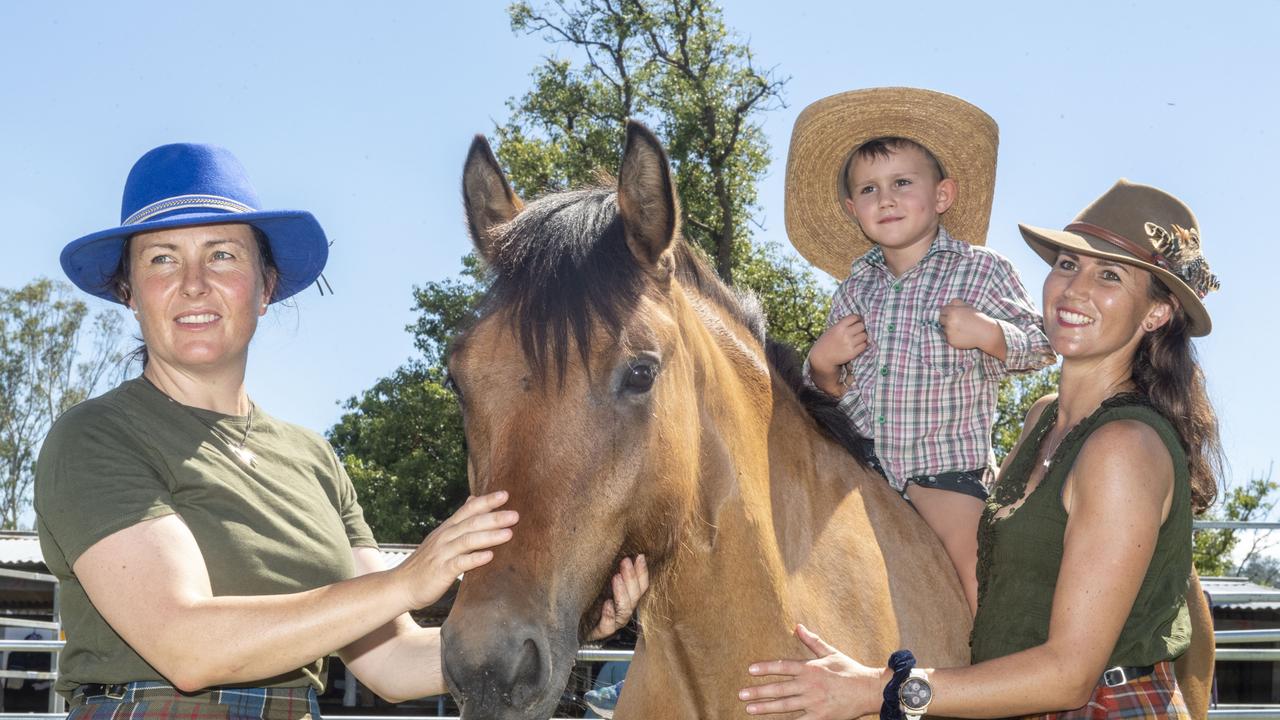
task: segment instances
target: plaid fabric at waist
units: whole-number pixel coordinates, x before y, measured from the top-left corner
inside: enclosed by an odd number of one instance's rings
[[[315,689],[311,686],[284,688],[219,688],[187,694],[166,683],[154,681],[136,681],[121,685],[82,685],[71,696],[68,720],[157,720],[181,717],[185,720],[320,720],[320,713]]]
[[[969,470],[940,472],[933,475],[909,477],[905,479],[903,489],[897,492],[908,498],[908,486],[912,484],[958,492],[976,497],[985,501],[989,495],[992,473],[988,467]],[[889,477],[880,459],[875,453],[873,441],[863,438],[861,444],[868,465],[888,481]]]
[[[1111,688],[1101,683],[1095,689],[1088,702],[1080,708],[1074,710],[1030,716],[1024,720],[1142,720],[1166,719],[1187,720],[1191,719],[1175,677],[1172,661],[1166,661],[1155,664],[1154,673]]]

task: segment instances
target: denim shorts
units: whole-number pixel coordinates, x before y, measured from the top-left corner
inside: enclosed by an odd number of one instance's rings
[[[988,487],[992,472],[988,467],[978,469],[957,471],[949,471],[933,474],[907,477],[902,494],[909,502],[908,489],[911,484],[958,493],[976,498],[985,502],[989,496]],[[872,441],[866,440],[864,445],[865,453],[869,465],[887,479],[887,473],[879,459],[874,453]]]

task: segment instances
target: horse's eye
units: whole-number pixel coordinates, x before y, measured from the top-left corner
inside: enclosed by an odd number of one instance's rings
[[[622,390],[627,393],[642,394],[650,390],[656,377],[657,371],[656,367],[650,364],[638,362],[629,366],[622,380]]]
[[[462,393],[453,376],[451,373],[446,373],[443,385],[446,389],[453,393],[460,403],[462,400]]]

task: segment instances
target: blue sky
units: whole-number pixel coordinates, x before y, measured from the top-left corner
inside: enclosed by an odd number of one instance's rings
[[[554,49],[540,39],[510,32],[504,3],[367,2],[77,3],[0,3],[0,216],[6,218],[0,286],[17,287],[38,276],[61,278],[57,252],[72,238],[117,224],[123,179],[136,158],[154,145],[177,141],[215,142],[231,148],[246,165],[267,208],[309,208],[335,241],[327,274],[338,295],[326,298],[307,290],[293,308],[273,308],[254,341],[248,380],[250,395],[275,416],[324,432],[341,415],[339,404],[411,357],[412,286],[456,274],[468,248],[457,187],[469,139],[507,117],[506,99],[528,89],[530,69]],[[1238,480],[1265,471],[1278,453],[1272,414],[1280,399],[1271,371],[1279,348],[1268,291],[1276,287],[1277,256],[1265,253],[1274,220],[1280,105],[1274,74],[1280,66],[1280,2],[1246,3],[1225,12],[1213,4],[1183,2],[957,3],[757,2],[726,2],[725,20],[752,45],[758,63],[791,78],[784,93],[789,107],[764,116],[774,164],[761,186],[760,239],[785,244],[782,175],[791,126],[802,107],[825,95],[860,87],[909,84],[957,94],[987,110],[1001,126],[1000,159],[989,245],[1013,259],[1036,298],[1047,267],[1021,242],[1016,222],[1060,227],[1119,177],[1162,186],[1186,200],[1199,216],[1207,254],[1224,287],[1208,300],[1216,330],[1197,344],[1219,412],[1232,475]]]

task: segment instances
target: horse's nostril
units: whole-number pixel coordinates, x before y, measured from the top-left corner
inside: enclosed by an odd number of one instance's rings
[[[512,706],[526,706],[538,701],[544,684],[544,665],[537,643],[531,638],[525,640],[519,652],[519,656],[516,661],[512,678],[511,693]]]

